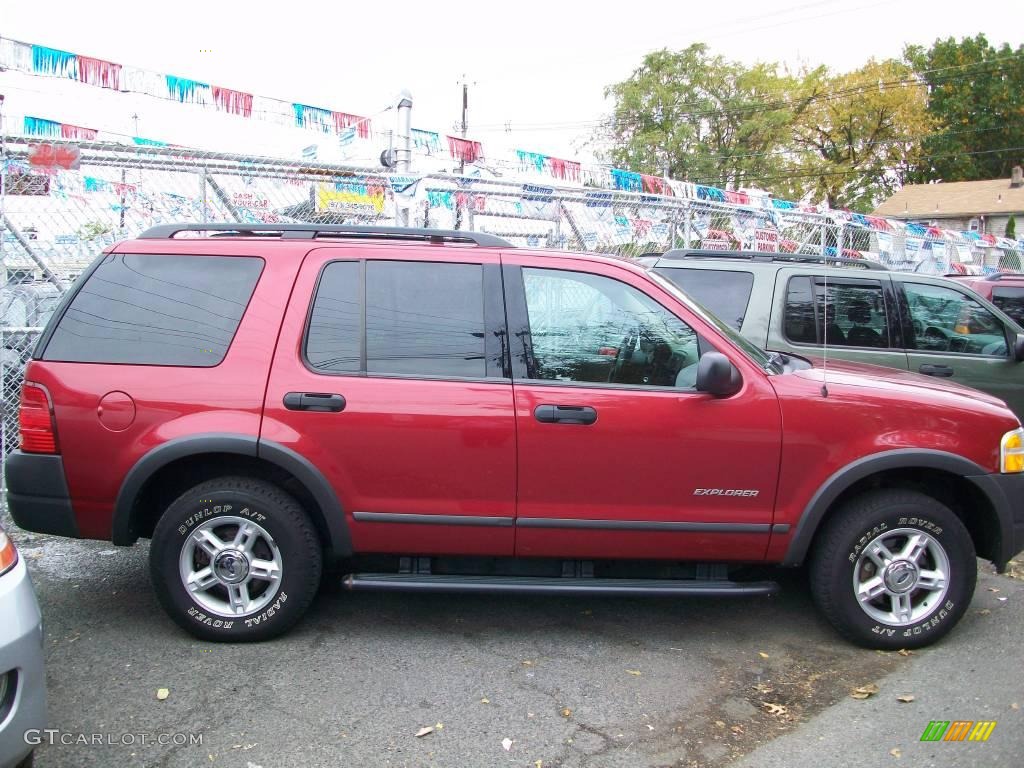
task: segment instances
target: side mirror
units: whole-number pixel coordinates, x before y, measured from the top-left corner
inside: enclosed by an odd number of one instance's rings
[[[696,376],[696,390],[720,397],[730,396],[738,392],[742,385],[742,380],[739,372],[726,356],[718,352],[707,352],[701,356],[698,364]]]
[[[1024,333],[1017,333],[1013,347],[1013,351],[1015,362],[1024,362]]]

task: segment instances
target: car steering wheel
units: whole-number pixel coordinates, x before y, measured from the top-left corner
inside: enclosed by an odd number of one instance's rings
[[[925,330],[923,334],[931,349],[942,350],[950,350],[951,339],[939,328],[934,326],[928,326]]]

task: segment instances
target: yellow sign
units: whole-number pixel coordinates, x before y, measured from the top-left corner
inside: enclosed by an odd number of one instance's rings
[[[354,181],[352,182],[320,183],[317,188],[316,199],[316,211],[321,212],[369,214],[379,214],[383,211],[385,199],[383,185]]]

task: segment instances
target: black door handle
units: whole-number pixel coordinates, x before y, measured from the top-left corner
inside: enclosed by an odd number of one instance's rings
[[[341,394],[321,393],[309,393],[289,392],[284,395],[283,402],[285,409],[322,412],[342,412],[346,406],[346,399]]]
[[[537,406],[534,412],[536,420],[543,423],[555,423],[589,425],[595,423],[597,419],[597,412],[595,408],[587,406],[568,406],[547,404]]]
[[[952,367],[944,365],[936,365],[924,364],[919,367],[919,372],[923,374],[942,378],[951,377],[954,375],[954,370]]]

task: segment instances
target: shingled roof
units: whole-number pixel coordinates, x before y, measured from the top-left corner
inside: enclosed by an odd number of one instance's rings
[[[902,219],[937,218],[961,216],[1024,214],[1024,186],[1012,188],[1009,179],[996,180],[908,185],[895,193],[874,211],[874,215]]]

